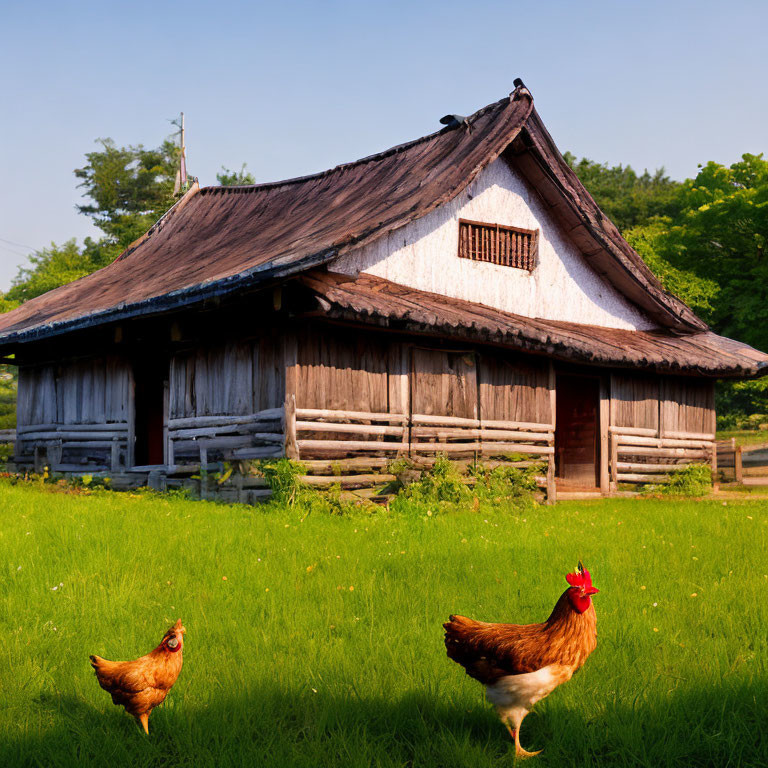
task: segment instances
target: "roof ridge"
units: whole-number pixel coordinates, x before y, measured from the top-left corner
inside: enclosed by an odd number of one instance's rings
[[[517,87],[509,96],[485,106],[468,116],[463,123],[447,126],[437,131],[394,146],[380,152],[352,161],[346,162],[316,173],[282,180],[250,185],[212,185],[199,188],[201,194],[242,194],[261,191],[305,182],[321,178],[356,167],[384,159],[441,135],[458,129],[466,124],[471,124],[491,110],[511,101],[519,95],[531,98],[530,93],[523,87]]]

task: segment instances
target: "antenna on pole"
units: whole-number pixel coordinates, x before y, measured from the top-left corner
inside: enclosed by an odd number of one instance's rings
[[[187,183],[186,157],[185,134],[185,117],[183,112],[181,112],[179,121],[174,120],[170,121],[179,128],[180,144],[180,154],[179,167],[177,171],[174,186],[174,195],[186,191]]]

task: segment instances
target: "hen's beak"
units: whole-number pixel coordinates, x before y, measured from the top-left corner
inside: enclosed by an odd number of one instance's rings
[[[598,589],[594,587],[587,587],[584,591],[587,596],[590,596],[599,593],[599,589]]]

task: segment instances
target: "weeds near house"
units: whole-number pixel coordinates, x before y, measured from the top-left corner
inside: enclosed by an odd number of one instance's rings
[[[643,492],[670,496],[699,497],[708,495],[712,488],[712,476],[711,467],[706,464],[688,464],[670,473],[668,482],[657,485],[648,485],[643,487]]]

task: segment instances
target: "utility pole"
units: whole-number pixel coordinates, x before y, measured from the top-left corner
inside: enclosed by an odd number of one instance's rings
[[[176,176],[174,187],[174,194],[178,194],[186,190],[187,182],[186,157],[185,134],[185,117],[183,112],[181,112],[179,121],[170,121],[179,128],[180,140],[180,164]]]

